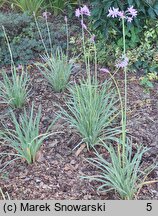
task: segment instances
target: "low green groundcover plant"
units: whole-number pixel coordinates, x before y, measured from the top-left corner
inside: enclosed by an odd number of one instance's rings
[[[13,129],[9,128],[4,124],[5,130],[1,132],[1,137],[7,145],[13,148],[18,153],[12,155],[22,158],[26,160],[28,164],[35,162],[36,156],[37,153],[43,143],[43,142],[46,138],[55,133],[50,133],[48,132],[52,125],[56,122],[56,118],[48,128],[45,133],[40,133],[40,129],[41,111],[41,107],[38,108],[38,111],[35,111],[33,103],[30,111],[28,115],[26,109],[24,109],[24,113],[20,115],[18,119],[14,113],[13,111],[11,114],[11,120],[13,125]],[[5,156],[5,153],[0,154]],[[10,155],[9,153],[6,153],[6,155]]]
[[[64,91],[67,86],[68,82],[69,81],[72,69],[72,64],[68,62],[67,57],[60,48],[57,48],[56,52],[50,56],[44,55],[41,57],[43,62],[39,63],[41,62],[36,63],[36,65],[40,71],[50,84],[55,92],[59,92]]]
[[[154,167],[154,165],[149,167],[144,168],[142,162],[142,158],[145,152],[147,152],[149,149],[140,145],[141,146],[137,146],[135,154],[133,156],[132,143],[130,139],[126,145],[126,149],[124,159],[124,164],[122,164],[122,156],[118,150],[114,148],[111,144],[107,145],[106,143],[103,143],[102,146],[106,151],[109,155],[108,160],[104,156],[104,155],[99,154],[96,149],[95,152],[96,158],[88,158],[87,161],[98,169],[97,174],[93,176],[87,176],[81,177],[91,180],[95,180],[101,183],[102,184],[98,187],[98,191],[103,192],[112,191],[116,191],[119,195],[121,199],[125,199],[130,200],[134,198],[136,198],[137,193],[144,184],[146,184],[145,180],[148,175]],[[118,145],[120,145],[119,142]],[[110,162],[109,160],[110,157]]]
[[[29,89],[29,78],[28,73],[24,71],[23,67],[21,68],[19,72],[18,72],[16,67],[14,66],[11,70],[11,77],[6,71],[2,71],[2,78],[3,78],[0,82],[0,96],[2,100],[1,104],[2,103],[4,103],[9,105],[13,108],[21,108],[25,103],[27,98],[28,98],[30,90]]]
[[[81,135],[88,148],[90,148],[99,143],[99,138],[104,136],[106,140],[110,139],[112,140],[119,131],[118,128],[112,129],[111,126],[119,112],[116,105],[117,101],[115,91],[111,89],[110,82],[106,81],[101,85],[99,90],[98,84],[94,83],[89,83],[86,81],[81,81],[79,85],[77,84],[69,89],[70,93],[69,99],[66,103],[67,109],[61,109],[61,116],[69,123],[71,127],[75,128],[77,132]]]

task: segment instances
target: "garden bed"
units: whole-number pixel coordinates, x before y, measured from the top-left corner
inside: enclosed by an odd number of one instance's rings
[[[105,193],[98,193],[96,189],[99,183],[81,179],[80,176],[87,174],[91,175],[95,173],[96,169],[88,164],[85,160],[86,158],[94,156],[93,151],[87,151],[85,147],[79,154],[78,149],[72,150],[81,140],[80,136],[73,130],[68,127],[63,120],[59,119],[57,123],[53,126],[53,130],[62,132],[58,134],[53,135],[44,142],[37,156],[35,164],[29,165],[24,160],[18,160],[11,163],[1,175],[0,182],[3,192],[8,192],[11,199],[21,199],[25,200],[34,199],[88,199],[118,199],[117,194],[113,192]],[[149,93],[144,93],[144,89],[139,85],[138,78],[128,73],[128,78],[130,81],[128,87],[128,124],[127,122],[129,132],[134,138],[135,143],[141,143],[145,146],[151,147],[150,151],[143,156],[143,163],[147,164],[155,161],[158,154],[158,103],[158,83],[155,83],[155,88]],[[67,96],[66,93],[55,93],[46,81],[36,69],[32,68],[30,72],[32,83],[32,96],[27,101],[26,107],[29,108],[31,106],[31,102],[33,99],[36,108],[40,105],[42,105],[42,112],[41,131],[44,132],[55,116],[55,114],[58,110],[57,104],[64,107],[65,101]],[[140,199],[158,199],[158,182],[144,187],[143,187],[137,198]],[[1,114],[9,125],[9,117],[3,115],[9,111],[7,107],[1,105]],[[158,178],[158,170],[154,170],[149,177],[150,180]],[[71,83],[84,72],[80,69],[76,74],[71,77]],[[107,79],[107,74],[100,74],[100,79],[103,80]],[[120,86],[123,85],[121,75],[117,75],[119,80]],[[0,152],[5,151],[4,147],[0,146]],[[18,113],[23,111],[17,110]]]
[[[158,24],[156,20],[158,7],[155,1],[153,7],[144,3],[135,2],[133,6],[121,1],[122,8],[116,4],[118,8],[113,7],[107,8],[103,1],[88,1],[88,7],[74,0],[63,3],[59,9],[55,6],[55,2],[46,6],[52,13],[46,12],[40,5],[36,13],[30,4],[24,9],[16,5],[12,12],[9,2],[1,7],[0,20],[1,31],[0,41],[1,45],[0,66],[0,175],[0,199],[27,200],[39,199],[70,200],[116,200],[121,199],[158,200],[158,86],[158,45],[156,40],[158,32]],[[50,125],[57,116],[58,118],[54,125]],[[139,29],[136,24],[144,25]],[[148,6],[154,14],[149,13]],[[108,190],[97,191],[98,188]],[[88,180],[90,176],[96,177]],[[30,89],[29,96],[26,94]],[[26,113],[30,114],[29,119]],[[148,167],[149,171],[144,170]],[[112,82],[108,82],[111,78]]]

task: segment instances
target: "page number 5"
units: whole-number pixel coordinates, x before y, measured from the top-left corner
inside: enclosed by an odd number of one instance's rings
[[[147,211],[151,211],[152,209],[152,203],[147,203],[146,209]]]

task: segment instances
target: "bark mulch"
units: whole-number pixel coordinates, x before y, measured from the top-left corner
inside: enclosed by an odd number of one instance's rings
[[[105,200],[112,199],[114,200],[119,198],[115,192],[104,193],[100,193],[96,190],[98,183],[82,179],[81,176],[87,174],[91,175],[95,173],[95,168],[88,164],[85,160],[85,158],[94,156],[92,151],[88,152],[85,147],[78,156],[78,150],[73,148],[81,141],[81,137],[62,120],[60,118],[53,127],[52,131],[58,131],[59,133],[51,136],[45,140],[37,156],[35,164],[29,165],[24,160],[18,160],[11,163],[2,173],[0,179],[0,186],[4,192],[8,192],[11,199],[19,199],[23,200],[36,199],[57,199],[55,200],[76,199],[93,200],[100,199]],[[143,156],[143,160],[146,164],[153,162],[156,158],[158,154],[158,83],[155,83],[155,88],[148,93],[145,93],[137,78],[133,75],[129,75],[128,96],[128,119],[127,123],[128,127],[128,133],[133,136],[134,142],[138,144],[142,144],[151,148],[149,152]],[[25,107],[29,108],[34,100],[35,107],[42,106],[41,132],[44,132],[48,126],[55,117],[55,115],[58,110],[57,104],[64,107],[66,93],[55,93],[44,78],[35,69],[31,69],[30,76],[31,74],[32,84],[31,97],[28,99]],[[158,184],[154,182],[154,184],[143,187],[137,199],[158,199]],[[7,112],[8,108],[5,106],[0,105],[1,109],[1,114],[9,125],[9,116],[3,114]],[[158,178],[158,169],[150,174],[149,179],[150,180]],[[7,150],[1,143],[0,152]],[[104,80],[108,76],[103,74],[99,77]],[[77,77],[76,72],[71,79],[72,82]],[[21,110],[16,110],[17,114],[23,111]],[[123,84],[120,76],[120,85],[124,85]],[[4,160],[0,160],[1,164]]]

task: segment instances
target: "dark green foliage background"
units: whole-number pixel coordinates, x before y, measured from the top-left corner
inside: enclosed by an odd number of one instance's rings
[[[111,67],[116,58],[117,58],[121,55],[122,45],[123,44],[122,37],[122,23],[117,19],[107,17],[109,8],[115,7],[125,11],[129,6],[133,6],[138,12],[137,16],[132,23],[126,22],[126,47],[130,52],[129,58],[132,66],[137,70],[142,70],[146,73],[154,71],[158,72],[157,71],[157,62],[153,58],[155,52],[157,56],[157,51],[158,43],[156,38],[158,38],[158,24],[157,20],[158,16],[158,1],[156,0],[120,0],[91,0],[92,9],[92,13],[91,20],[92,26],[96,33],[98,39],[97,48],[99,47],[99,51],[98,54],[99,58],[99,62],[107,65]],[[151,36],[145,36],[149,34]]]
[[[155,22],[158,17],[158,1],[156,0],[125,0],[127,1],[121,0],[110,0],[112,1],[106,0],[92,0],[91,5],[92,3],[92,24],[94,29],[100,31],[110,43],[115,40],[117,45],[117,46],[121,47],[122,45],[122,23],[117,19],[115,19],[107,17],[108,11],[110,7],[114,7],[126,11],[129,6],[133,6],[138,12],[138,16],[134,19],[132,23],[126,23],[126,43],[127,47],[133,48],[140,44],[140,41],[143,35],[142,35],[144,31],[144,25],[145,27],[147,20],[148,22],[152,21]],[[114,30],[117,32],[116,35],[110,33]]]
[[[121,10],[126,10],[129,6],[133,6],[138,11],[138,15],[136,19],[134,21],[134,26],[139,27],[137,28],[142,29],[145,23],[146,19],[154,19],[158,18],[158,1],[156,0],[136,0],[138,1],[132,0],[125,0],[127,1],[121,0],[110,0],[112,1],[106,0],[93,0],[91,1],[92,7],[92,19],[94,20],[93,25],[95,29],[101,30],[107,37],[109,28],[113,28],[117,30],[120,30],[120,23],[113,19],[107,17],[109,7],[113,7],[118,8]],[[131,27],[133,24],[128,23],[128,28],[132,28]]]

